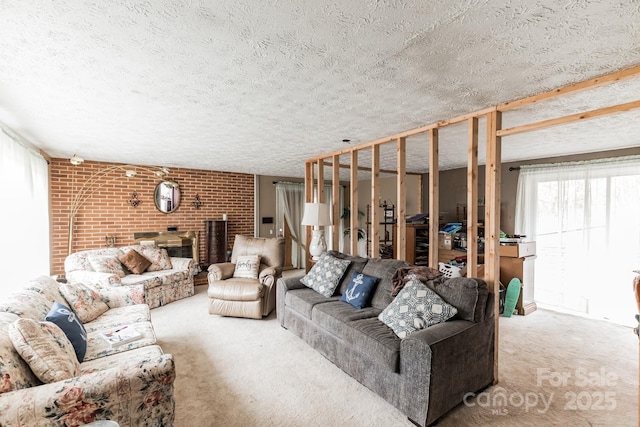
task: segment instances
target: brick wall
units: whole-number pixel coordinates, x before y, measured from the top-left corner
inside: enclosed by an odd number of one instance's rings
[[[179,231],[200,231],[199,245],[201,254],[205,254],[204,220],[221,219],[225,212],[228,216],[228,248],[232,248],[233,238],[236,234],[254,235],[254,176],[248,174],[171,168],[168,178],[177,182],[180,186],[182,194],[181,204],[177,210],[167,215],[156,210],[153,198],[155,186],[161,179],[139,168],[136,178],[125,178],[123,170],[115,168],[97,179],[96,191],[85,200],[76,214],[72,252],[105,246],[105,235],[116,236],[116,246],[125,246],[133,243],[133,232],[166,231],[168,226],[177,226]],[[64,260],[68,253],[68,230],[70,206],[74,195],[94,173],[116,166],[125,166],[112,163],[87,162],[77,166],[71,165],[68,159],[52,159],[50,166],[50,179],[52,223],[52,269],[51,274],[64,274]],[[134,191],[142,202],[136,209],[127,203]],[[204,204],[197,210],[192,204],[197,193]]]

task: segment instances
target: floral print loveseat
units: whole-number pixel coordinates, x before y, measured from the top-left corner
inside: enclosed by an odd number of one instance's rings
[[[98,420],[114,420],[122,427],[155,426],[173,426],[175,405],[174,394],[175,365],[171,354],[164,354],[158,345],[150,318],[150,308],[145,304],[135,304],[128,287],[115,287],[95,291],[81,284],[60,284],[49,277],[43,276],[26,283],[17,291],[5,298],[0,298],[0,426],[69,426],[78,426]],[[83,325],[85,331],[83,341],[86,346],[82,362],[76,358],[78,343],[71,344],[66,332],[49,320],[54,308],[62,307],[62,323]],[[133,328],[141,334],[138,339],[112,348],[102,336],[101,332],[117,329],[124,325]],[[24,324],[33,326],[42,335],[30,336]],[[35,350],[36,357],[25,349]],[[69,296],[69,289],[77,293]],[[71,372],[65,370],[70,365]]]
[[[126,286],[131,288],[134,300],[138,303],[144,303],[153,308],[184,298],[194,296],[194,277],[198,272],[198,266],[192,258],[169,257],[165,249],[151,246],[134,245],[126,247],[108,248],[80,251],[70,255],[64,260],[66,278],[70,281],[83,283],[95,288],[101,288],[117,286]],[[133,249],[151,262],[150,266],[144,271],[138,274],[134,274],[121,264],[120,259]]]

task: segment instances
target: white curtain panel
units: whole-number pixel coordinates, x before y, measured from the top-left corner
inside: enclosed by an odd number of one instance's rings
[[[515,233],[527,235],[527,239],[537,241],[535,268],[534,298],[540,306],[612,321],[624,325],[634,326],[634,314],[638,312],[632,290],[633,270],[640,270],[640,155],[612,159],[521,167],[517,192]]]
[[[305,268],[305,259],[304,255],[306,246],[306,238],[305,227],[301,225],[304,208],[305,198],[305,191],[303,183],[298,183],[276,182],[276,226],[278,230],[284,230],[284,220],[286,219],[292,238],[292,257],[291,261],[294,268]],[[325,240],[329,249],[343,250],[341,248],[334,245],[331,231],[331,227],[325,227]],[[324,202],[332,206],[332,189],[331,185],[325,185],[324,192]],[[342,225],[340,219],[332,218],[332,224],[338,223],[340,228],[340,235],[342,235]],[[343,188],[340,186],[340,211],[342,211],[343,201]],[[317,193],[314,193],[314,201],[317,197]]]
[[[291,262],[294,268],[303,268],[304,257],[302,251],[304,244],[305,235],[302,231],[303,227],[300,225],[302,218],[304,207],[305,198],[303,185],[295,183],[286,183],[280,182],[276,184],[276,224],[277,230],[284,230],[286,219],[292,239]]]
[[[0,224],[2,224],[2,238],[4,245],[0,261],[3,278],[0,284],[0,295],[9,293],[25,281],[38,276],[50,274],[50,243],[48,191],[48,165],[46,160],[38,153],[20,140],[18,136],[8,128],[0,127],[0,180],[3,184],[2,193],[2,208],[0,208]]]

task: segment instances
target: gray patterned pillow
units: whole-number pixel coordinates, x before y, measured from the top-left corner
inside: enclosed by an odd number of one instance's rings
[[[378,319],[391,328],[399,338],[405,338],[417,330],[423,329],[436,324],[444,322],[455,315],[457,313],[457,309],[447,303],[434,292],[425,285],[416,279],[409,281],[390,304],[379,314]]]
[[[320,259],[316,262],[307,275],[302,278],[301,282],[308,287],[313,289],[327,298],[332,296],[346,270],[352,261],[344,259],[339,259],[325,252],[321,254]]]

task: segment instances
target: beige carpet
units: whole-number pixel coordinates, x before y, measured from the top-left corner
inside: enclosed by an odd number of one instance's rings
[[[152,310],[152,317],[159,343],[166,353],[173,353],[176,364],[176,427],[213,426],[412,426],[399,411],[351,378],[291,333],[281,328],[273,314],[263,321],[212,316],[207,313],[206,286],[197,286],[195,296]],[[460,405],[439,421],[439,426],[637,426],[638,340],[629,328],[547,311],[540,310],[526,317],[501,318],[500,383],[469,402],[469,406]]]

